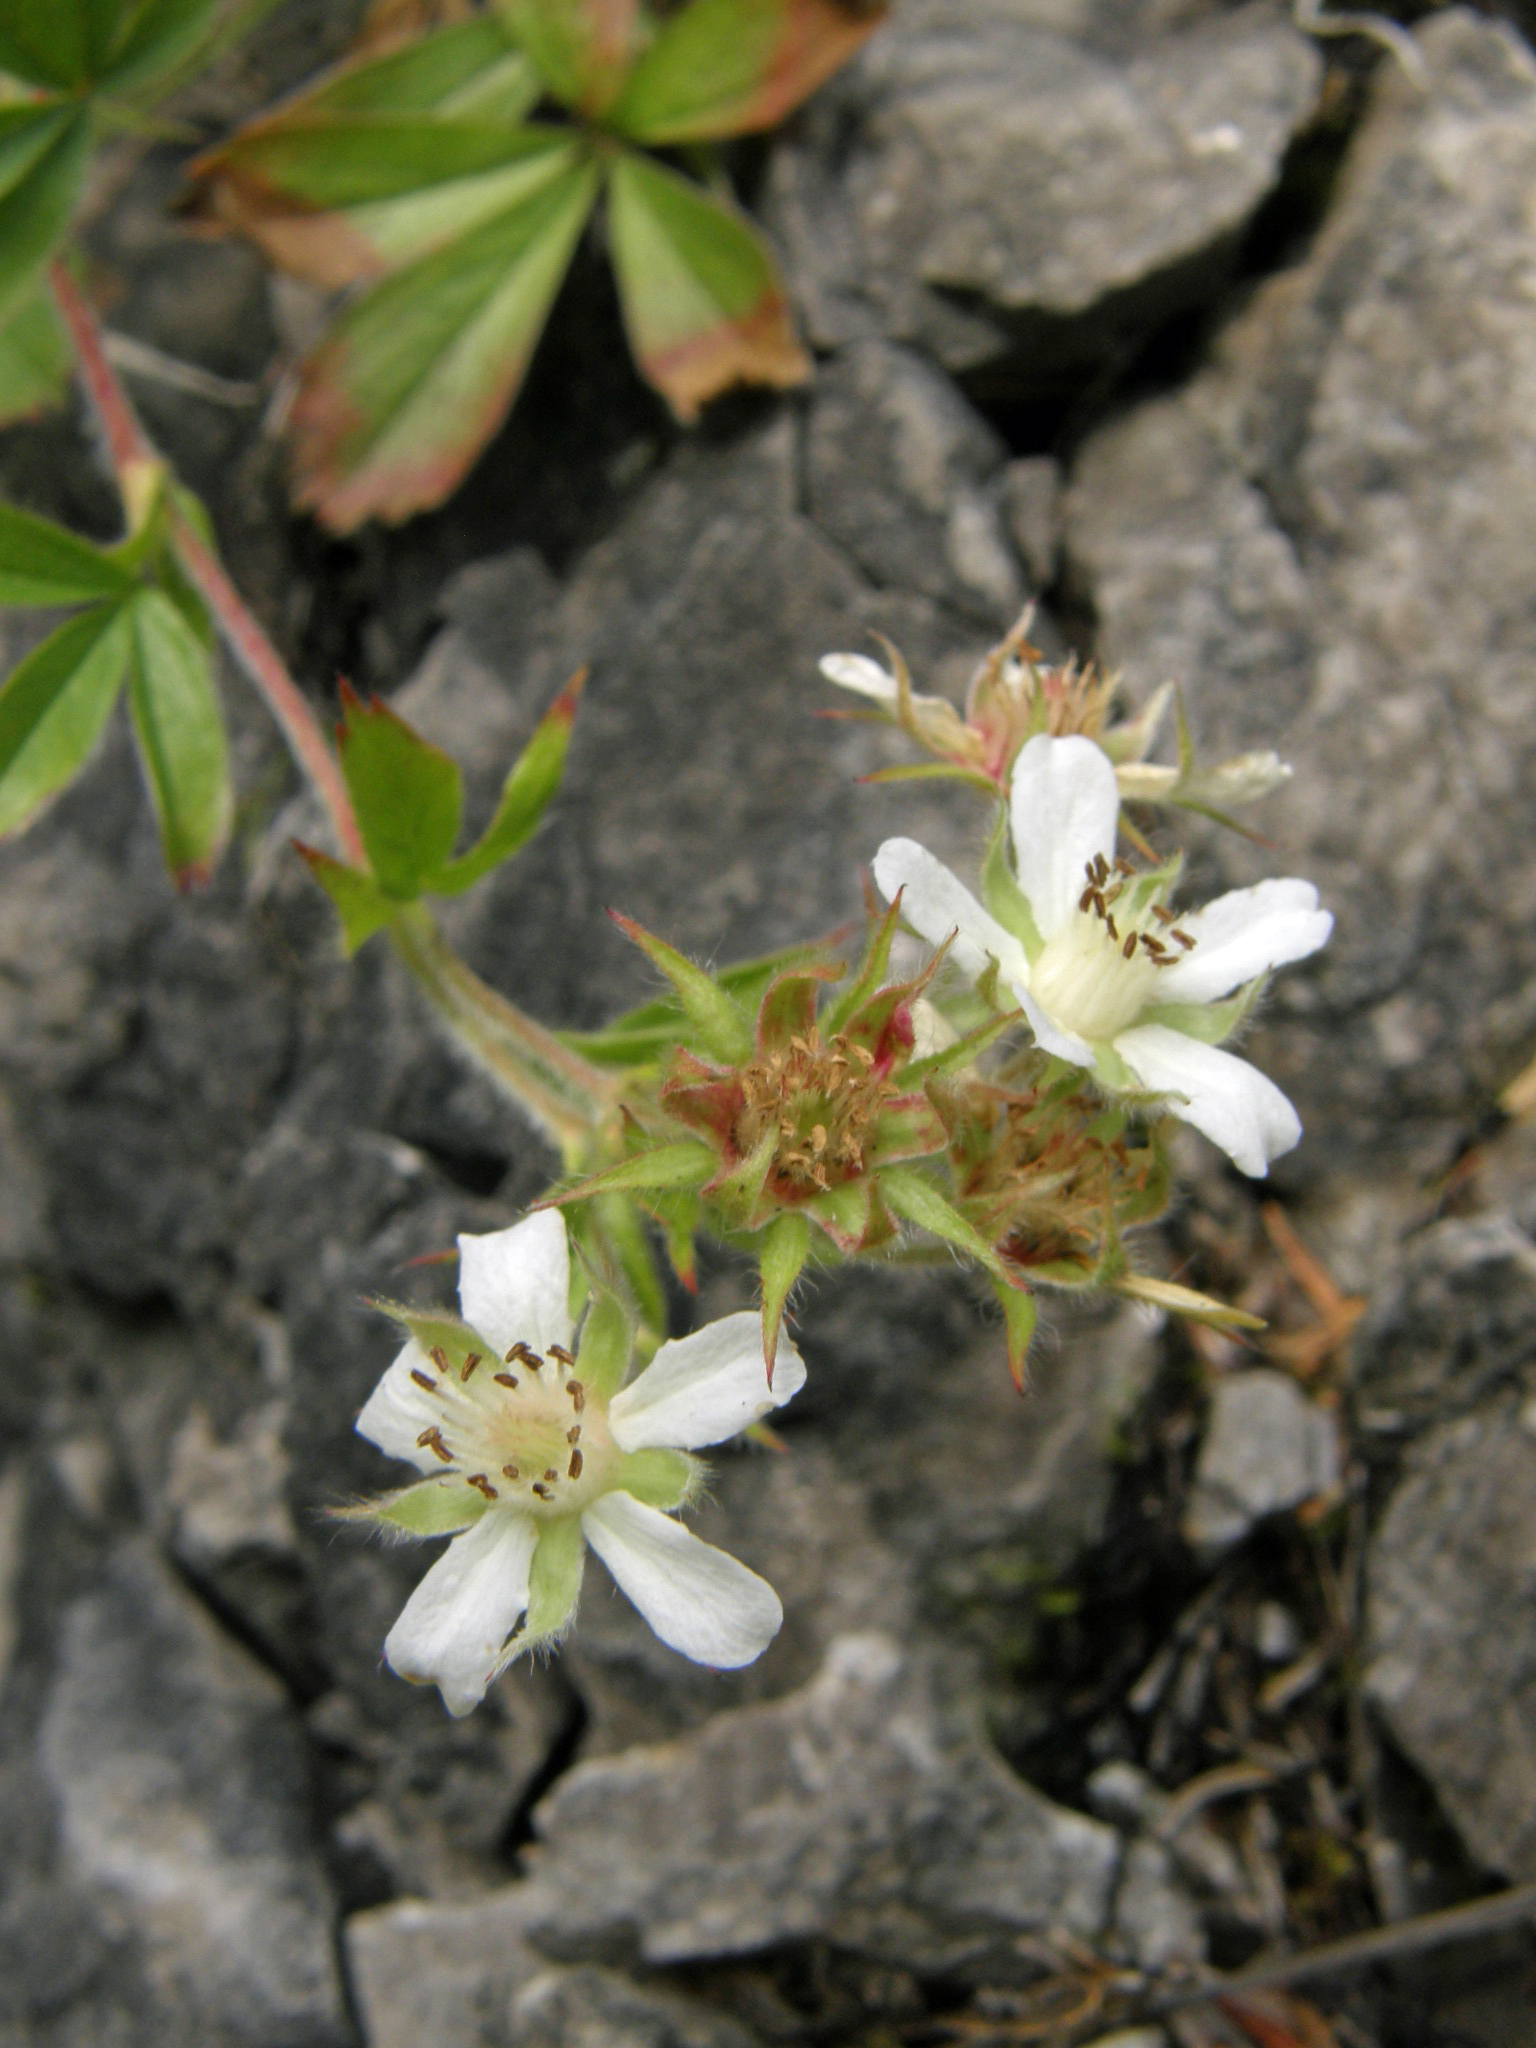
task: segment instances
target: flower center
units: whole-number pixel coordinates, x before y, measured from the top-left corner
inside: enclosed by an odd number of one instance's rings
[[[778,1139],[769,1180],[781,1199],[803,1199],[863,1174],[870,1127],[880,1110],[897,1092],[868,1049],[837,1034],[824,1047],[814,1032],[808,1037],[794,1036],[788,1045],[740,1069],[742,1103],[732,1136],[741,1156],[750,1157],[770,1129]]]
[[[569,1353],[555,1345],[543,1356],[521,1341],[500,1360],[471,1351],[457,1368],[440,1349],[430,1352],[431,1374],[417,1370],[412,1375],[438,1399],[442,1418],[423,1432],[417,1441],[443,1464],[445,1476],[456,1477],[486,1499],[540,1517],[574,1514],[609,1487],[618,1454],[608,1427],[605,1404],[589,1399]]]
[[[1074,914],[1045,944],[1031,971],[1030,992],[1056,1024],[1091,1043],[1106,1043],[1134,1023],[1151,998],[1158,969],[1172,964],[1192,943],[1160,901],[1160,887],[1149,877],[1139,877],[1129,862],[1117,859],[1113,868],[1102,854],[1085,867],[1085,886]]]

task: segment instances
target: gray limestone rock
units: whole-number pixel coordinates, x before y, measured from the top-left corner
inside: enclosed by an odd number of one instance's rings
[[[529,1982],[514,1998],[510,2019],[510,2048],[753,2048],[753,2037],[736,2021],[677,1991],[652,1984],[639,1984],[617,1973],[589,1964],[569,1969],[549,1971]]]
[[[145,1950],[149,1975],[169,2010],[201,2026],[205,2040],[271,2048],[316,2048],[345,2039],[341,1991],[331,1950],[332,1909],[315,1849],[303,1741],[278,1684],[214,1626],[147,1547],[134,1543],[118,1552],[98,1589],[78,1599],[65,1615],[58,1665],[43,1722],[40,1755],[58,1804],[65,1851],[76,1880],[98,1893]]]
[[[1339,919],[1332,946],[1312,968],[1279,976],[1272,1001],[1280,1029],[1257,1029],[1257,1058],[1296,1099],[1311,1133],[1287,1175],[1445,1158],[1451,1126],[1526,1058],[1536,1020],[1536,886],[1525,850],[1536,831],[1536,631],[1530,607],[1530,533],[1536,522],[1536,332],[1531,324],[1528,196],[1536,177],[1536,62],[1513,29],[1454,9],[1422,26],[1427,92],[1384,64],[1326,222],[1302,265],[1268,283],[1222,341],[1215,364],[1181,393],[1140,405],[1087,442],[1067,504],[1070,571],[1101,622],[1099,650],[1141,696],[1168,676],[1183,682],[1198,740],[1210,756],[1271,743],[1296,764],[1296,778],[1256,821],[1278,843],[1260,856],[1229,835],[1207,847],[1206,878],[1234,884],[1277,869],[1312,876]]]
[[[1194,22],[1165,35],[1097,36],[1087,21],[1065,23],[979,0],[899,13],[811,106],[772,161],[771,209],[814,340],[830,347],[872,334],[916,343],[954,370],[1007,363],[1037,386],[1067,367],[1104,357],[1210,285],[1244,225],[1276,182],[1283,151],[1315,107],[1321,68],[1313,48],[1281,17],[1260,6]]]
[[[560,1781],[535,1814],[541,1844],[534,1870],[547,1902],[533,1932],[545,1947],[574,1959],[668,1963],[741,1955],[779,1943],[816,1938],[910,1969],[982,1969],[1022,1933],[1060,1926],[1088,1938],[1103,1930],[1111,1911],[1119,1842],[1111,1829],[1054,1805],[1011,1775],[966,1723],[943,1707],[922,1656],[876,1634],[834,1643],[822,1672],[808,1687],[779,1701],[721,1714],[688,1737],[579,1766]]]
[[[1212,1559],[1242,1540],[1260,1520],[1337,1489],[1342,1469],[1338,1432],[1332,1416],[1309,1399],[1294,1378],[1284,1372],[1260,1368],[1233,1374],[1218,1381],[1183,1520],[1184,1533],[1195,1550]]]
[[[532,1887],[514,1885],[478,1898],[438,1902],[408,1898],[351,1916],[344,1927],[346,1956],[367,2048],[504,2048],[508,2040],[508,2006],[515,1993],[548,1965],[525,1939],[533,1901]]]
[[[1368,1560],[1366,1690],[1401,1748],[1428,1780],[1474,1860],[1513,1882],[1536,1879],[1536,1412],[1528,1396],[1507,1395],[1429,1431],[1412,1449],[1406,1471],[1373,1537]]]

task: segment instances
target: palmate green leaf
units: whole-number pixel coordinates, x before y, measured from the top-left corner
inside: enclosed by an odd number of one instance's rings
[[[82,107],[70,110],[20,177],[0,197],[0,322],[23,301],[40,268],[68,227],[90,152],[90,121]]]
[[[45,286],[35,281],[14,304],[9,317],[0,322],[0,426],[32,417],[61,403],[67,393],[73,360],[69,342]]]
[[[811,367],[795,338],[789,309],[775,266],[755,228],[740,210],[666,168],[627,149],[614,157],[609,168],[609,233],[625,324],[638,366],[683,422],[694,420],[705,402],[738,381],[788,388],[804,381]]]
[[[634,69],[609,118],[617,131],[646,144],[668,144],[738,135],[775,126],[845,62],[880,23],[882,10],[857,11],[838,0],[690,0],[669,20]]]
[[[466,854],[435,871],[430,880],[430,889],[439,894],[458,894],[515,853],[525,844],[537,827],[562,778],[573,722],[587,673],[584,668],[576,673],[550,706],[507,777],[495,813],[480,840]]]
[[[126,672],[132,637],[126,604],[109,603],[96,606],[63,624],[21,662],[0,690],[0,834],[18,830],[83,767],[102,731]]]
[[[337,732],[340,760],[373,876],[383,892],[399,901],[413,900],[452,851],[462,815],[462,777],[453,759],[415,733],[394,711],[375,698],[366,707],[351,691],[343,692],[343,717]]]
[[[488,14],[431,31],[400,48],[348,61],[322,75],[315,83],[288,101],[275,119],[322,112],[386,115],[433,113],[515,121],[534,104],[541,88],[531,65],[499,18]]]
[[[572,142],[565,167],[538,191],[386,280],[352,305],[306,364],[292,415],[298,500],[334,531],[347,532],[371,517],[397,521],[442,502],[463,477],[510,407],[597,193],[598,172],[582,145]]]
[[[99,22],[91,38],[90,61],[93,80],[103,88],[117,94],[132,89],[187,56],[212,24],[216,0],[98,0],[87,0]]]
[[[179,885],[206,878],[227,837],[233,809],[225,732],[212,676],[209,651],[170,596],[158,588],[145,587],[125,607],[131,630],[129,701],[135,735],[158,822],[166,865]]]
[[[89,75],[89,53],[85,9],[77,0],[0,0],[0,69],[32,84],[69,89],[82,84]]]
[[[341,924],[344,949],[348,957],[391,920],[400,907],[398,901],[387,896],[371,875],[338,861],[313,847],[295,840],[295,849],[307,864],[313,877],[330,897]]]
[[[610,108],[631,68],[643,29],[642,12],[637,0],[500,0],[502,12],[531,58],[551,96],[590,117],[600,117]]]
[[[445,121],[428,114],[305,114],[255,126],[194,166],[203,211],[253,238],[278,266],[332,288],[373,279],[458,237],[534,194],[568,170],[572,154],[569,135],[556,129],[510,128],[488,120]]]
[[[133,578],[107,554],[54,523],[0,503],[0,605],[67,605],[128,596],[136,586]]]

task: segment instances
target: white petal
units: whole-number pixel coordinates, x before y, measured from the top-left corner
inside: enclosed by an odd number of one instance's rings
[[[833,653],[822,657],[819,666],[823,676],[835,684],[875,700],[893,705],[898,701],[898,686],[895,677],[870,657],[855,654]]]
[[[684,1338],[662,1343],[650,1365],[609,1404],[609,1422],[615,1443],[625,1452],[648,1447],[691,1449],[721,1442],[793,1397],[805,1383],[805,1364],[785,1337],[780,1338],[771,1389],[767,1382],[760,1316],[738,1311]]]
[[[901,837],[883,842],[872,863],[876,882],[889,902],[902,890],[902,915],[930,943],[937,946],[958,932],[948,956],[969,979],[976,980],[986,971],[988,954],[997,960],[1004,984],[1028,978],[1029,964],[1021,942],[994,919],[952,872],[916,842]]]
[[[1022,748],[1011,775],[1010,813],[1017,877],[1043,939],[1056,934],[1074,913],[1084,887],[1084,869],[1098,854],[1113,857],[1119,800],[1115,768],[1095,742],[1078,735],[1059,738],[1039,734]]]
[[[767,1583],[729,1555],[701,1541],[675,1520],[618,1490],[601,1496],[581,1517],[588,1542],[661,1641],[695,1661],[717,1669],[734,1669],[754,1661],[777,1633],[783,1619],[779,1598]]]
[[[502,1353],[520,1339],[542,1354],[554,1343],[568,1348],[573,1330],[569,1310],[569,1250],[564,1217],[556,1210],[542,1210],[505,1230],[484,1235],[460,1234],[460,1300],[464,1319]]]
[[[1047,1052],[1081,1067],[1092,1069],[1094,1062],[1093,1048],[1084,1039],[1057,1026],[1030,995],[1023,983],[1014,983],[1014,990],[1039,1045]]]
[[[1292,1149],[1301,1137],[1301,1125],[1295,1109],[1278,1087],[1247,1061],[1163,1026],[1143,1025],[1121,1033],[1114,1041],[1114,1049],[1142,1084],[1150,1090],[1172,1096],[1172,1112],[1201,1131],[1229,1155],[1242,1172],[1254,1177],[1264,1177],[1269,1162]]]
[[[527,1605],[530,1567],[537,1533],[532,1518],[501,1508],[485,1514],[472,1529],[454,1538],[412,1595],[385,1641],[385,1657],[396,1674],[413,1682],[438,1684],[449,1713],[460,1718],[477,1705],[500,1662],[504,1643]]]
[[[1331,914],[1319,908],[1316,889],[1303,879],[1269,879],[1253,887],[1230,892],[1180,920],[1179,928],[1197,943],[1158,977],[1158,998],[1180,1002],[1212,1002],[1273,968],[1308,957],[1326,943],[1334,924]]]
[[[441,1402],[410,1377],[413,1369],[434,1381],[437,1376],[420,1347],[411,1339],[385,1373],[355,1421],[355,1430],[390,1456],[408,1461],[422,1472],[441,1472],[441,1462],[416,1441],[424,1430],[442,1421]]]

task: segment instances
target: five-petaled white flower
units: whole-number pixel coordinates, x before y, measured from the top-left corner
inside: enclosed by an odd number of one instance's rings
[[[1228,893],[1197,912],[1175,916],[1167,901],[1177,877],[1177,863],[1145,872],[1115,854],[1119,796],[1114,766],[1099,747],[1084,736],[1037,736],[1022,748],[1013,767],[1009,805],[1015,875],[992,881],[987,909],[933,856],[912,840],[890,839],[876,853],[874,876],[889,901],[901,890],[903,915],[929,943],[953,939],[949,958],[974,980],[995,960],[1000,987],[1012,990],[1043,1050],[1090,1071],[1111,1091],[1148,1091],[1226,1151],[1242,1171],[1256,1177],[1300,1140],[1300,1121],[1286,1096],[1252,1065],[1217,1046],[1246,1012],[1249,988],[1272,969],[1309,956],[1327,941],[1333,920],[1303,879],[1277,879]]]
[[[754,1661],[778,1632],[783,1611],[771,1586],[736,1560],[692,1535],[670,1514],[696,1491],[702,1472],[687,1450],[723,1441],[791,1397],[804,1384],[805,1368],[794,1348],[781,1338],[771,1389],[766,1382],[758,1315],[734,1314],[661,1347],[639,1376],[620,1386],[630,1362],[629,1328],[611,1300],[593,1303],[573,1354],[568,1240],[563,1217],[543,1210],[500,1232],[459,1237],[461,1321],[401,1311],[413,1334],[357,1418],[358,1432],[431,1477],[355,1512],[409,1534],[454,1537],[407,1602],[385,1642],[385,1657],[399,1676],[439,1686],[450,1714],[467,1714],[514,1655],[559,1636],[573,1619],[588,1544],[663,1642],[701,1664],[730,1669]]]

